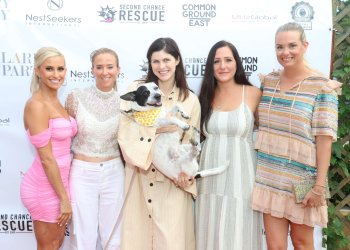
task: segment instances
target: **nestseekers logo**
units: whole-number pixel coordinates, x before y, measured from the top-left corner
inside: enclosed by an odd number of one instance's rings
[[[80,17],[75,16],[55,15],[47,13],[44,13],[41,15],[25,14],[25,20],[27,24],[27,25],[46,26],[57,26],[72,27],[76,27],[80,26],[80,23],[82,23],[82,18]],[[57,14],[63,7],[63,1],[61,0],[50,0],[47,2],[47,6],[50,11],[55,11]]]
[[[293,6],[292,7],[291,14],[293,19],[297,22],[306,30],[311,30],[312,28],[312,22],[311,22],[314,17],[314,15],[315,13],[313,8],[309,3],[301,1],[302,2],[298,2]]]
[[[55,11],[60,10],[63,6],[63,0],[48,0],[47,5],[49,9]]]
[[[206,60],[206,58],[184,58],[184,60],[185,74],[187,78],[202,78],[204,75]]]
[[[165,22],[165,16],[166,12],[165,9],[165,5],[147,4],[141,5],[143,4],[119,4],[118,7],[109,7],[107,4],[107,7],[99,7],[102,9],[98,11],[100,17],[104,18],[101,22],[111,23],[110,22],[116,21],[120,23],[135,23],[140,24],[159,23],[161,24]]]
[[[209,26],[209,21],[210,23],[211,19],[216,17],[216,4],[183,4],[182,7],[183,12],[182,13],[183,17],[187,18],[189,23],[187,24],[190,26],[200,26],[198,27],[205,26],[203,27]]]
[[[245,72],[246,75],[248,79],[249,81],[249,79],[252,74],[253,73],[258,70],[258,57],[252,57],[246,56],[248,57],[241,57],[241,59]]]
[[[26,77],[31,76],[33,70],[34,58],[34,53],[26,52],[12,52],[0,51],[0,76],[11,77]]]
[[[91,70],[81,70],[73,69],[75,70],[70,70],[69,73],[67,71],[67,77],[70,78],[70,82],[89,82],[87,83],[94,82],[95,80],[95,78]]]
[[[7,15],[9,11],[9,6],[10,0],[0,0],[0,20],[4,20],[4,22],[7,18]]]
[[[73,69],[68,72],[67,73],[67,81],[70,82],[78,82],[78,83],[82,82],[91,83],[95,82],[95,76],[94,76],[92,71],[90,70],[81,70]],[[118,77],[119,80],[124,79],[124,73],[120,73]]]

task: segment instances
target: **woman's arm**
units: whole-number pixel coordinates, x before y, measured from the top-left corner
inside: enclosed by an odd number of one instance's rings
[[[74,96],[73,92],[71,92],[67,97],[65,103],[65,109],[66,109],[68,114],[72,117],[75,118],[76,116],[77,104],[75,99]]]
[[[316,137],[316,155],[317,173],[317,177],[315,187],[318,190],[324,192],[324,188],[320,189],[321,187],[325,187],[326,185],[327,175],[330,163],[331,154],[332,140],[331,136],[321,135],[317,136]]]

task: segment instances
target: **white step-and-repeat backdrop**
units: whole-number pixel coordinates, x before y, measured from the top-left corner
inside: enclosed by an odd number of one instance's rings
[[[310,45],[307,55],[308,62],[314,67],[329,75],[331,58],[332,28],[332,10],[331,1],[310,0],[306,1],[276,0],[202,0],[198,1],[188,0],[91,0],[87,1],[79,0],[72,1],[64,0],[0,0],[0,250],[36,249],[32,222],[29,214],[20,201],[19,190],[21,178],[31,164],[35,153],[26,136],[22,121],[24,104],[30,95],[29,88],[33,65],[34,52],[41,46],[55,46],[65,54],[68,69],[65,86],[58,92],[63,103],[70,89],[87,87],[95,82],[90,70],[89,54],[95,49],[102,47],[112,48],[120,55],[121,73],[119,79],[119,91],[123,92],[133,80],[141,78],[145,73],[146,52],[152,41],[159,37],[171,37],[176,40],[182,52],[187,78],[192,89],[198,93],[200,82],[203,75],[207,54],[214,43],[223,39],[230,41],[237,47],[250,80],[258,86],[257,73],[266,73],[279,68],[274,51],[274,36],[276,28],[282,24],[291,21],[300,22],[305,28]],[[320,228],[315,231],[316,239],[316,249],[321,249],[321,239]],[[63,249],[69,249],[64,244]],[[68,230],[65,237],[69,237]]]

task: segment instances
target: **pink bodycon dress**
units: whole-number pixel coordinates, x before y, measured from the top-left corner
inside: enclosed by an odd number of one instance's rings
[[[28,210],[33,220],[55,223],[60,213],[60,202],[57,195],[49,181],[41,163],[40,156],[36,154],[33,164],[26,173],[22,181],[20,189],[20,193],[23,204]],[[70,117],[70,121],[64,118],[55,118],[49,120],[49,128],[35,135],[30,135],[29,129],[26,131],[31,142],[37,149],[45,146],[51,141],[52,151],[57,163],[64,186],[69,196],[69,175],[71,163],[71,158],[70,149],[72,137],[77,133],[77,125],[75,119]]]

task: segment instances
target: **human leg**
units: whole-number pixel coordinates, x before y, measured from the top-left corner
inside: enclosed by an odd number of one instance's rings
[[[40,250],[58,250],[61,245],[62,245],[64,238],[65,226],[60,226],[56,223],[51,223],[40,221],[34,221],[34,231],[37,242],[37,249]]]
[[[120,212],[123,204],[124,184],[124,167],[122,162],[119,158],[104,163],[104,169],[103,174],[101,180],[101,188],[99,208],[99,231],[101,242],[103,249],[120,249],[121,235],[121,218],[122,217],[118,218]]]
[[[313,238],[314,228],[306,225],[300,224],[290,223],[291,229],[291,239],[295,250],[313,250],[314,248],[314,242]]]
[[[73,214],[70,231],[70,245],[71,249],[80,250],[96,250],[98,234],[98,212],[99,186],[99,179],[100,169],[98,164],[85,162],[73,159],[70,177],[70,188]]]
[[[264,220],[264,224],[265,228],[267,245],[269,250],[287,250],[288,244],[288,236],[289,222],[287,219],[274,217],[269,214],[264,214],[263,216]]]

